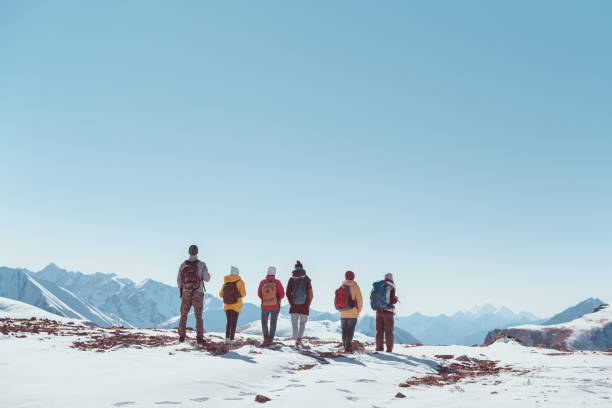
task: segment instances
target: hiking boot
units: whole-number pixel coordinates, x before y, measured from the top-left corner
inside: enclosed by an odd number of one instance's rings
[[[261,345],[262,347],[266,347],[272,343],[269,343],[269,339],[268,337],[264,337],[264,339]]]
[[[296,347],[298,347],[302,346],[302,340],[301,338],[297,338],[295,344]]]
[[[235,344],[235,340],[234,339],[230,339],[228,340],[230,345],[231,345]]]
[[[374,350],[377,352],[382,352],[385,350],[382,348],[378,348],[378,347]]]
[[[388,353],[392,353],[392,349],[387,349],[386,352]]]
[[[180,336],[179,338],[179,342],[184,342],[185,341],[185,337],[184,336]]]
[[[205,340],[201,337],[199,337],[196,339],[197,343],[202,345],[205,344]]]

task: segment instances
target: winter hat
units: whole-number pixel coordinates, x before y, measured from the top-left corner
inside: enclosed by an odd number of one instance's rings
[[[276,268],[274,266],[270,266],[267,271],[267,275],[273,275],[273,277],[276,273]]]
[[[354,280],[355,276],[355,274],[351,271],[347,271],[345,274],[345,279],[348,280],[352,280],[350,281]]]
[[[385,275],[385,279],[388,280],[393,281],[393,277],[392,273],[388,273],[386,274]]]
[[[237,267],[233,266],[231,266],[230,271],[230,275],[233,275],[238,276],[239,274],[239,269]]]
[[[304,269],[302,263],[298,260],[297,259],[295,266],[295,271],[303,271]]]
[[[189,248],[189,255],[194,256],[198,254],[198,247],[195,245],[191,245]]]

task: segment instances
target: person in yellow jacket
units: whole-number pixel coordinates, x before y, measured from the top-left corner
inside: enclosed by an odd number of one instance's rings
[[[224,310],[226,314],[227,321],[226,328],[226,342],[230,344],[234,344],[234,338],[239,314],[242,311],[243,299],[246,295],[245,286],[239,275],[239,269],[231,265],[230,274],[224,277],[224,283],[220,291],[219,296],[223,299],[224,305]]]
[[[345,279],[341,285],[349,287],[349,292],[350,300],[354,306],[353,308],[346,310],[342,310],[340,314],[341,319],[342,337],[342,341],[345,351],[350,353],[353,351],[352,342],[358,317],[363,307],[363,298],[358,284],[354,280],[356,275],[351,271],[347,271],[345,274]]]

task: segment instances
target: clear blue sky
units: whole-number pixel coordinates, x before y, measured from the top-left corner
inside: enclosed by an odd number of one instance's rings
[[[398,312],[449,313],[486,302],[547,315],[590,296],[612,299],[612,274],[612,2],[539,1],[493,2],[484,1],[328,2],[4,1],[0,3],[0,264],[37,270],[52,261],[71,270],[112,272],[138,280],[148,277],[171,283],[190,243],[198,243],[214,277],[209,287],[216,291],[231,264],[241,268],[251,300],[267,265],[276,265],[284,284],[296,258],[302,259],[315,284],[315,308],[330,309],[334,290],[348,268],[354,270],[363,290],[386,272],[394,272],[402,304]]]

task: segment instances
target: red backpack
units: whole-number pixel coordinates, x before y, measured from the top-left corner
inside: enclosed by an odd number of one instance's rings
[[[198,270],[198,260],[194,261],[185,261],[185,265],[181,271],[181,278],[183,285],[183,289],[190,290],[194,290],[200,288],[200,280]]]
[[[335,291],[335,297],[334,302],[335,306],[338,311],[343,311],[350,310],[355,308],[355,301],[351,298],[350,293],[350,287],[347,285],[343,285]]]

